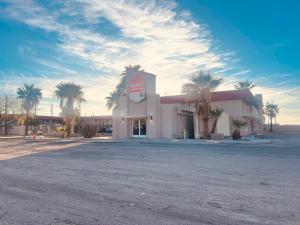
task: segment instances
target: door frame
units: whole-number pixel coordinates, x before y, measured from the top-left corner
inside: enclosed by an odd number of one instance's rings
[[[131,129],[133,139],[134,138],[143,138],[147,137],[147,118],[145,117],[140,117],[136,118],[132,118],[132,124]],[[141,135],[140,132],[141,134],[140,121],[141,119],[145,119],[146,125],[146,135]],[[138,123],[139,125],[138,124],[139,130],[139,135],[134,135],[133,132],[134,120],[138,120],[139,121]]]

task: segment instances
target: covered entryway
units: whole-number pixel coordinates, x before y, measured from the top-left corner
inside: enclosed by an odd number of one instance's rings
[[[182,110],[181,112],[177,114],[177,133],[179,134],[178,137],[181,138],[194,139],[194,125],[193,112],[186,111]]]

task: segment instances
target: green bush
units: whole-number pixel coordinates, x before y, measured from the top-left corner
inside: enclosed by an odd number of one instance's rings
[[[247,125],[247,123],[240,120],[233,120],[232,122],[234,127],[235,127],[234,133],[232,135],[233,140],[239,140],[241,139],[240,128],[241,128]]]
[[[81,122],[78,127],[79,127],[79,133],[85,138],[91,138],[95,136],[96,136],[97,131],[97,127],[96,124],[89,122]]]

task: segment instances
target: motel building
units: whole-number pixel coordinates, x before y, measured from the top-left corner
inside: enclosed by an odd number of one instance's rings
[[[119,106],[113,110],[112,116],[113,138],[195,138],[202,137],[202,123],[200,126],[200,131],[197,125],[197,117],[195,111],[194,103],[185,95],[165,96],[161,97],[156,92],[156,76],[149,73],[138,71],[131,71],[127,74],[126,81],[126,94],[119,99]],[[249,90],[232,90],[228,91],[212,92],[212,108],[219,108],[225,110],[217,122],[217,133],[224,137],[231,136],[235,129],[232,124],[232,119],[238,119],[247,122],[247,125],[241,129],[242,136],[256,134],[262,132],[264,123],[262,95],[258,95],[254,96]],[[211,128],[212,121],[209,122]]]
[[[201,123],[199,131],[197,118],[193,101],[184,95],[166,96],[161,97],[156,92],[156,76],[152,74],[144,72],[130,71],[126,78],[126,94],[119,99],[119,107],[114,109],[112,115],[104,116],[81,117],[81,119],[92,121],[97,125],[98,135],[105,135],[110,136],[112,131],[113,138],[164,138],[168,139],[179,138],[196,138],[203,136]],[[263,132],[263,126],[264,122],[263,111],[262,95],[258,95],[254,96],[249,90],[231,90],[229,91],[212,92],[212,108],[219,108],[225,110],[218,121],[217,126],[216,133],[222,137],[231,136],[235,129],[232,124],[232,119],[238,119],[248,123],[240,130],[243,136],[255,134]],[[34,118],[40,122],[39,129],[43,129],[44,133],[50,135],[55,134],[55,128],[61,126],[63,120],[62,117],[44,116],[37,116]],[[24,135],[25,130],[25,126],[18,125],[15,115],[10,115],[7,119],[12,122],[13,126],[9,133],[15,135]],[[4,132],[0,121],[0,134]],[[212,121],[210,121],[210,128],[212,125]]]

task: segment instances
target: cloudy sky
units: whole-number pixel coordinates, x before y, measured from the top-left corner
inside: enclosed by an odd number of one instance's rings
[[[225,79],[219,90],[233,89],[234,83],[248,79],[254,82],[257,86],[252,92],[263,93],[265,102],[274,102],[280,105],[280,114],[278,121],[283,124],[300,124],[300,65],[299,61],[300,37],[299,2],[290,0],[269,2],[257,0],[249,1],[200,0],[194,1],[180,0],[176,1],[164,0],[160,1],[106,0],[0,0],[0,95],[14,95],[17,87],[21,86],[24,82],[33,83],[38,87],[42,88],[44,99],[38,110],[39,114],[49,115],[51,102],[55,105],[55,115],[59,112],[57,101],[53,97],[55,86],[60,82],[72,81],[83,86],[87,102],[82,108],[82,113],[88,115],[99,115],[110,114],[105,107],[105,98],[114,88],[124,67],[128,65],[140,64],[144,70],[156,74],[158,93],[162,95],[179,94],[182,84],[186,82],[193,73],[201,68],[210,70]]]

